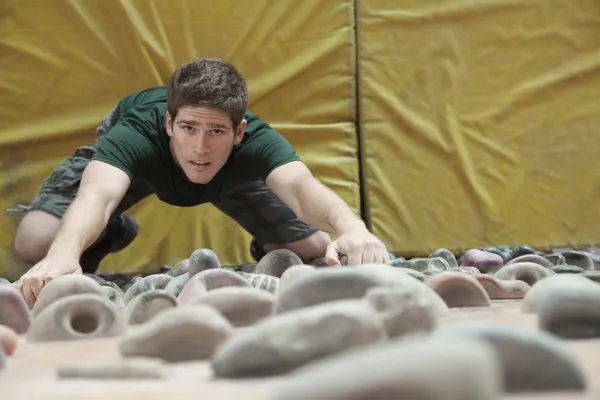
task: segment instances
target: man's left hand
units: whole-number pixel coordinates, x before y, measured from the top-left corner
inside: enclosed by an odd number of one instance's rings
[[[361,230],[356,232],[348,233],[340,235],[337,239],[328,246],[325,258],[326,263],[331,266],[337,265],[341,265],[339,258],[345,254],[348,258],[348,265],[356,265],[372,263],[380,263],[387,264],[391,261],[385,245],[375,236],[366,230]]]

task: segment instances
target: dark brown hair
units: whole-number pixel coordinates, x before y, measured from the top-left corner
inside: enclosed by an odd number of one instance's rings
[[[248,91],[246,81],[234,66],[218,58],[204,58],[190,61],[180,66],[172,75],[167,86],[167,107],[172,119],[175,120],[177,113],[181,108],[189,106],[217,109],[226,113],[232,121],[234,129],[238,127],[244,117],[248,101]]]

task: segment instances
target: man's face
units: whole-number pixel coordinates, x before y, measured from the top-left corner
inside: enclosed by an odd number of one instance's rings
[[[174,121],[167,111],[167,133],[171,138],[171,153],[175,161],[183,170],[188,179],[193,183],[204,184],[209,182],[226,163],[233,147],[241,142],[247,122],[243,120],[235,130],[232,122],[226,113],[219,110],[202,107],[184,107],[179,110]]]

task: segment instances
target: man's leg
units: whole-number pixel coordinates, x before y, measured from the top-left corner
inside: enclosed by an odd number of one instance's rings
[[[33,209],[25,214],[18,226],[14,241],[14,249],[16,257],[21,261],[31,265],[35,264],[44,258],[57,233],[60,222],[60,218],[48,212],[38,209]]]
[[[325,256],[327,246],[332,242],[327,233],[319,231],[299,220],[294,211],[276,196],[263,181],[257,181],[239,188],[225,195],[217,201],[213,202],[213,205],[235,220],[254,237],[251,247],[251,252],[257,261],[267,252],[277,249],[288,249],[296,253],[306,264]]]

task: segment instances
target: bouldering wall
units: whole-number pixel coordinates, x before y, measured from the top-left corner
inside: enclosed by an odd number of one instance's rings
[[[269,0],[249,0],[243,4],[236,0],[214,2],[185,0],[167,2],[116,0],[29,2],[5,0],[0,3],[0,206],[0,276],[15,276],[18,266],[12,254],[12,240],[20,215],[5,215],[3,210],[29,203],[36,194],[44,178],[79,146],[95,140],[95,127],[123,95],[151,86],[165,84],[173,70],[182,63],[197,57],[219,57],[231,62],[246,76],[250,91],[250,108],[289,140],[317,177],[349,203],[356,212],[360,211],[359,180],[355,110],[354,1],[304,0],[300,3]],[[169,207],[152,196],[129,211],[140,223],[140,235],[128,249],[105,259],[100,268],[104,271],[135,272],[177,262],[199,247],[211,247],[226,265],[250,260],[249,246],[250,236],[232,220],[210,205],[189,209]]]
[[[2,210],[30,202],[46,175],[77,147],[94,139],[96,125],[121,97],[133,91],[164,83],[180,63],[196,57],[218,56],[234,63],[248,79],[252,109],[289,139],[317,176],[359,212],[362,197],[365,221],[392,251],[405,256],[421,255],[441,246],[456,252],[476,246],[528,244],[538,249],[592,245],[600,241],[599,210],[595,203],[600,191],[595,160],[600,144],[595,128],[600,119],[600,104],[594,98],[600,87],[600,4],[594,0],[469,1],[353,0],[287,2],[271,0],[251,0],[242,7],[234,0],[215,3],[178,0],[170,3],[137,0],[28,2],[6,0],[0,3],[0,203]],[[140,223],[140,235],[129,249],[105,259],[101,271],[134,272],[174,263],[201,246],[214,249],[226,265],[250,260],[248,233],[210,205],[189,209],[171,208],[152,197],[130,210]],[[20,216],[2,214],[0,221],[0,274],[14,275],[18,267],[12,255],[12,237]]]
[[[600,152],[600,103],[596,100],[600,87],[600,3],[596,1],[543,0],[515,1],[509,0],[477,1],[359,0],[357,4],[359,115],[364,193],[368,220],[373,230],[393,251],[406,256],[426,254],[435,248],[444,247],[458,252],[475,246],[529,244],[537,249],[594,244],[600,241],[600,208],[597,203],[600,193],[598,159]]]

